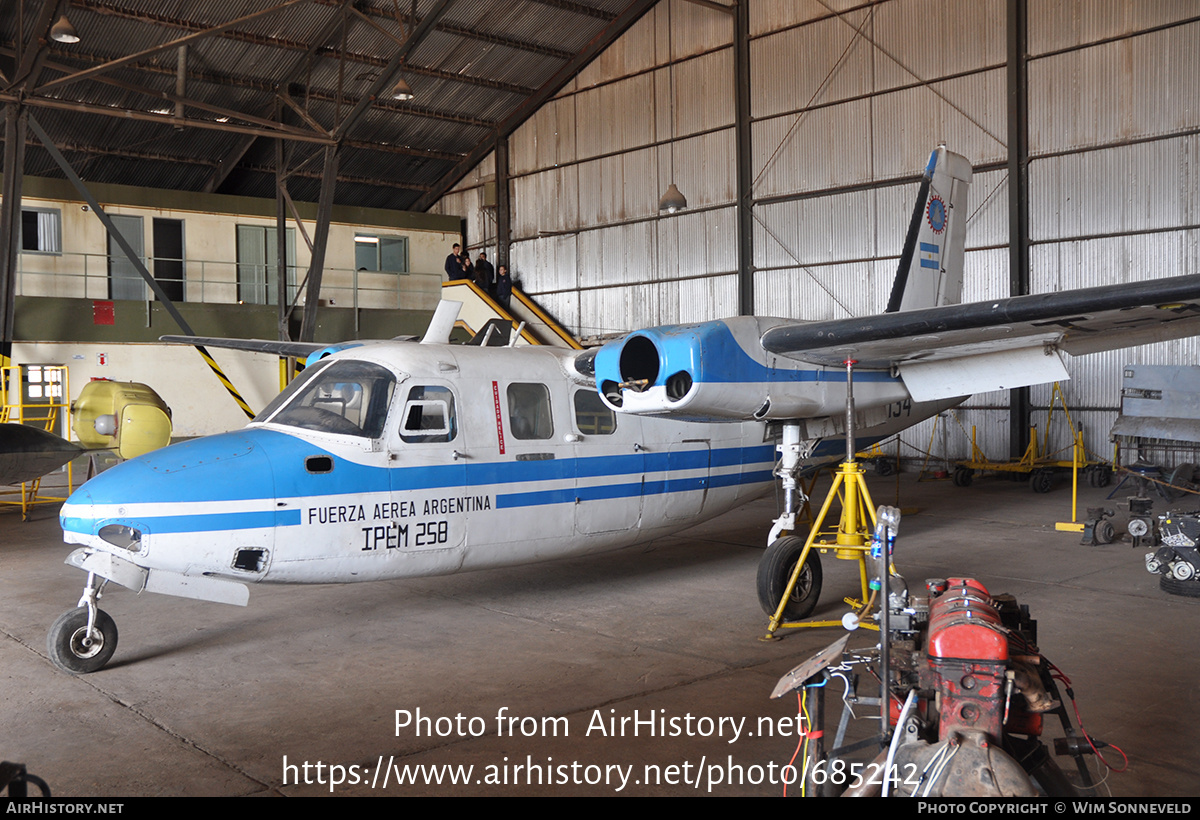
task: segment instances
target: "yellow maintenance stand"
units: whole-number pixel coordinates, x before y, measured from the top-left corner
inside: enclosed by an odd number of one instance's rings
[[[877,523],[875,508],[866,484],[864,470],[855,457],[852,374],[855,361],[847,360],[846,458],[834,471],[832,484],[805,540],[791,534],[778,537],[794,527],[797,489],[796,474],[800,459],[799,429],[794,425],[785,425],[780,449],[782,456],[779,472],[785,495],[785,511],[771,531],[770,544],[759,566],[758,587],[760,602],[771,616],[764,640],[775,640],[777,629],[840,626],[844,621],[800,621],[815,609],[821,586],[822,572],[818,553],[832,552],[838,559],[859,561],[861,599],[844,599],[856,612],[856,620],[863,628],[879,629],[864,620],[875,598],[869,591],[867,559],[871,549],[871,537]],[[841,512],[836,525],[825,526],[835,499],[841,501]]]

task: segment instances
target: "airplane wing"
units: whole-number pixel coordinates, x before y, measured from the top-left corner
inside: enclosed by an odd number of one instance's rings
[[[159,336],[160,341],[174,344],[197,345],[209,347],[267,353],[298,358],[306,358],[314,352],[329,347],[329,344],[253,339],[240,339],[220,337],[209,337],[174,335]]]
[[[82,447],[51,432],[25,424],[15,423],[2,423],[0,427],[0,486],[22,483],[38,478],[63,465],[85,451]]]
[[[849,358],[866,368],[895,368],[917,401],[1030,385],[1067,378],[1058,353],[1081,355],[1200,334],[1200,274],[1103,287],[1034,295],[961,305],[952,305],[852,319],[788,324],[769,329],[760,337],[764,350],[816,365],[841,365]]]
[[[354,341],[331,344],[327,343],[173,335],[159,336],[160,341],[169,343],[266,353],[308,360],[317,354],[316,360],[335,352],[382,340]],[[447,343],[461,303],[441,300],[423,339],[424,343]],[[408,342],[417,340],[416,336],[398,336],[388,341]]]
[[[855,381],[874,382],[878,402],[897,402],[892,384],[917,402],[939,401],[986,391],[1067,380],[1064,355],[1079,355],[1200,334],[1200,274],[1134,283],[818,322],[748,317],[638,331],[598,349],[593,362],[600,393],[614,410],[700,419],[793,419],[831,415],[844,400],[845,360],[856,361]]]

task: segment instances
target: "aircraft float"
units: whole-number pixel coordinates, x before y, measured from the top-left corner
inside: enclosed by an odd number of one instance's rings
[[[447,344],[455,314],[454,303],[442,302],[423,340],[318,344],[164,336],[173,341],[265,351],[306,358],[308,367],[244,429],[167,447],[123,463],[83,484],[61,508],[65,542],[80,545],[65,562],[88,573],[83,596],[51,626],[47,645],[53,663],[71,673],[102,669],[117,648],[117,625],[96,603],[109,580],[130,589],[245,606],[250,584],[356,582],[463,572],[623,548],[693,526],[762,494],[781,476],[786,504],[767,541],[778,545],[795,525],[799,473],[837,459],[845,446],[847,362],[853,361],[855,447],[865,447],[963,401],[970,393],[1067,379],[1063,357],[1200,333],[1200,275],[960,305],[967,193],[973,171],[968,160],[939,147],[925,168],[887,311],[875,316],[815,322],[749,317],[638,331],[593,350]],[[820,585],[805,592],[814,606]]]

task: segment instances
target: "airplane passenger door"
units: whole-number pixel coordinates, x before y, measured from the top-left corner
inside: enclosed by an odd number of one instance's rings
[[[461,412],[458,398],[449,386],[410,380],[400,384],[399,421],[389,432],[388,455],[392,502],[384,512],[385,520],[376,522],[378,548],[389,550],[395,559],[415,562],[411,574],[429,574],[451,572],[461,567],[472,513],[482,504],[466,488],[466,465],[462,431],[458,428]]]
[[[595,534],[630,530],[637,527],[642,517],[646,456],[641,439],[642,420],[635,416],[623,416],[618,420],[615,414],[603,404],[594,389],[573,390],[572,407],[574,434],[578,437],[575,446],[575,530],[582,534]]]

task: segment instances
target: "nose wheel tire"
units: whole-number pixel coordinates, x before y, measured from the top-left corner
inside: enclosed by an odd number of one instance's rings
[[[768,547],[759,564],[757,580],[757,589],[760,605],[768,615],[773,616],[777,610],[791,575],[803,550],[805,539],[793,536],[786,536],[776,540]],[[783,613],[785,620],[797,620],[807,617],[815,608],[822,588],[822,568],[817,550],[811,548]]]
[[[87,674],[101,669],[111,658],[117,646],[118,634],[115,623],[109,614],[97,609],[95,623],[89,635],[88,630],[88,608],[81,607],[63,613],[50,628],[47,640],[47,647],[50,659],[58,668],[72,674]]]

